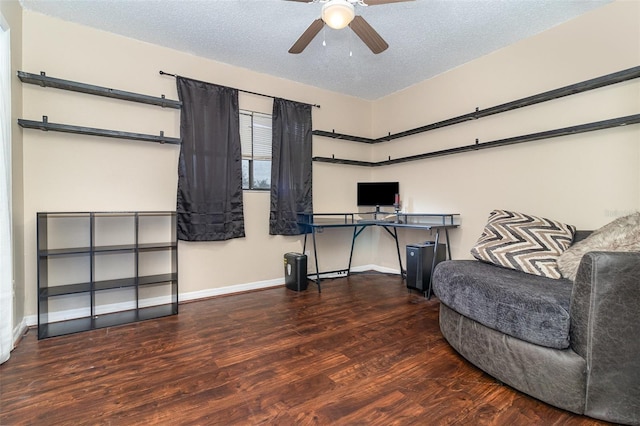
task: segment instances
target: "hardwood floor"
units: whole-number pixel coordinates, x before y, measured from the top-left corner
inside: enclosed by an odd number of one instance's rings
[[[313,283],[306,292],[296,293],[283,287],[183,304],[177,316],[39,341],[34,330],[29,331],[0,370],[0,425],[112,424],[291,425],[443,425],[447,424],[494,425],[599,425],[604,423],[556,409],[502,385],[458,356],[440,335],[438,324],[438,302],[407,291],[399,277],[379,274],[361,274],[323,282],[323,292],[319,295]]]

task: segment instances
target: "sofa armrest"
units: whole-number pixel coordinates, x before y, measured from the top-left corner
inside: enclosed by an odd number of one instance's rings
[[[640,405],[640,252],[590,252],[584,256],[579,267],[573,289],[570,308],[571,321],[570,338],[572,349],[587,361],[587,381],[585,414],[599,418],[617,418],[622,423],[635,423],[639,421]]]

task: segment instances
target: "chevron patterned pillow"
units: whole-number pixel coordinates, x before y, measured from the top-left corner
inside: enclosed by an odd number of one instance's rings
[[[495,210],[490,213],[488,221],[477,243],[471,250],[471,254],[478,260],[536,275],[557,279],[562,277],[557,265],[557,259],[572,243],[576,227],[552,220],[515,212],[503,210]]]

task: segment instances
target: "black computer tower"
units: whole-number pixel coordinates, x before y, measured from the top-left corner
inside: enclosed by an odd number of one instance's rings
[[[429,289],[429,285],[431,277],[434,256],[435,243],[431,242],[426,242],[423,244],[406,245],[406,284],[408,288],[418,290],[426,293]],[[446,244],[438,244],[436,256],[436,264],[446,259]],[[428,297],[432,294],[424,294]]]
[[[284,258],[285,286],[289,289],[297,291],[302,291],[306,290],[308,285],[307,278],[307,256],[299,253],[285,253]]]

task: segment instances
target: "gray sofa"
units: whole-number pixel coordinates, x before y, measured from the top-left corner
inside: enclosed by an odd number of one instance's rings
[[[545,278],[473,260],[452,260],[438,263],[433,275],[433,290],[440,300],[440,327],[444,336],[454,349],[470,362],[507,385],[554,406],[595,418],[623,424],[640,424],[640,252],[590,252],[582,258],[575,281]],[[584,232],[577,232],[576,240],[586,237]]]

